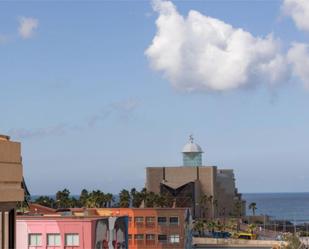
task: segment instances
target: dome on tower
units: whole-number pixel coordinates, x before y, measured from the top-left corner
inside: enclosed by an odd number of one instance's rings
[[[198,144],[194,143],[194,140],[192,135],[190,135],[189,140],[189,141],[183,148],[182,153],[203,153],[202,149],[201,148]]]

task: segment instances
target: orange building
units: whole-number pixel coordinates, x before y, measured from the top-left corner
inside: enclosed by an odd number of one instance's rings
[[[191,248],[191,231],[192,225],[190,209],[186,208],[107,208],[85,209],[80,208],[76,209],[71,209],[72,215],[79,216],[129,216],[129,222],[128,232],[129,236],[129,249],[165,249]]]

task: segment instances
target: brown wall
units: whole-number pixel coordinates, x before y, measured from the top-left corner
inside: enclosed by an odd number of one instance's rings
[[[235,182],[233,170],[217,169],[216,166],[186,167],[180,166],[182,167],[150,167],[146,168],[146,187],[148,191],[152,191],[156,193],[160,193],[160,184],[165,176],[165,180],[164,184],[173,188],[177,188],[190,182],[195,182],[195,200],[197,204],[203,195],[212,196],[214,200],[218,200],[218,207],[210,207],[210,214],[212,217],[217,216],[227,215],[232,213],[234,209],[234,199],[236,196],[237,190],[235,187]],[[194,214],[198,216],[201,214],[199,205],[196,205]]]
[[[22,172],[21,151],[21,147],[20,143],[10,141],[1,135],[0,140],[0,202],[13,202],[22,201],[24,197],[24,193],[21,187],[22,179]]]

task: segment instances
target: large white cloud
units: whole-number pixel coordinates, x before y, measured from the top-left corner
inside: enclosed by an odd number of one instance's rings
[[[279,82],[286,76],[287,69],[285,57],[280,52],[280,45],[278,40],[274,39],[271,34],[263,38],[259,37],[255,37],[242,29],[234,27],[217,19],[206,16],[196,11],[192,10],[189,12],[187,17],[183,17],[177,10],[174,4],[169,1],[155,0],[153,4],[154,9],[159,15],[156,21],[157,29],[156,35],[145,53],[149,59],[153,69],[163,72],[165,76],[175,87],[189,91],[200,90],[212,90],[221,91],[233,89],[260,82],[266,82],[272,84]]]
[[[285,14],[291,16],[291,17],[295,23],[298,28],[299,29],[305,31],[309,31],[309,0],[284,0],[283,5],[283,10]]]
[[[293,70],[293,74],[298,77],[302,80],[307,89],[309,89],[309,46],[308,44],[298,43],[294,43],[288,52],[288,53],[287,57],[292,66]]]
[[[37,29],[39,24],[39,20],[31,17],[20,17],[19,22],[19,26],[18,30],[19,34],[23,39],[27,39],[32,37],[34,33],[35,29]]]

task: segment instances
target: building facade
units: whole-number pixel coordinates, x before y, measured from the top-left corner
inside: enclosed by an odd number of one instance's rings
[[[129,217],[129,249],[168,249],[175,248],[184,249],[191,248],[191,237],[192,223],[190,211],[188,208],[103,208],[101,209],[96,209],[97,215],[104,216],[109,215],[114,216],[125,215]]]
[[[86,217],[68,216],[56,214],[55,215],[17,216],[17,248],[20,249],[88,249],[128,249],[128,221],[127,217]]]
[[[8,136],[0,135],[0,226],[1,230],[0,239],[0,248],[5,249],[11,249],[16,247],[15,239],[16,235],[16,207],[18,202],[22,202],[24,200],[23,177],[22,162],[21,151],[21,147],[20,143],[11,141]]]
[[[169,167],[146,167],[146,189],[155,193],[160,194],[172,199],[177,207],[190,207],[194,218],[211,218],[229,216],[238,216],[245,215],[245,201],[243,200],[236,187],[234,173],[232,169],[219,169],[215,166],[203,166],[202,157],[203,152],[200,146],[193,141],[193,137],[191,135],[189,141],[184,147],[182,151],[183,157],[183,166]]]
[[[127,244],[129,249],[181,249],[187,249],[191,248],[192,238],[192,219],[190,209],[186,208],[71,208],[58,210],[44,207],[37,204],[30,204],[29,217],[25,216],[21,216],[17,218],[18,233],[17,242],[19,246],[29,246],[24,248],[31,248],[29,244],[29,234],[40,234],[40,242],[37,249],[48,248],[48,234],[59,234],[60,245],[65,245],[65,234],[71,234],[73,233],[82,235],[80,226],[84,226],[83,231],[85,231],[84,237],[93,237],[87,241],[84,241],[85,245],[90,245],[90,240],[94,240],[93,235],[89,230],[91,226],[86,227],[81,221],[87,221],[89,224],[89,217],[96,220],[108,217],[118,218],[119,217],[128,217],[128,233]],[[99,236],[97,231],[95,236]],[[101,249],[101,247],[93,247],[95,248]],[[88,249],[88,247],[83,248]]]

